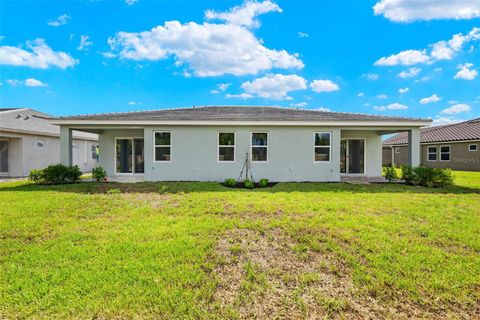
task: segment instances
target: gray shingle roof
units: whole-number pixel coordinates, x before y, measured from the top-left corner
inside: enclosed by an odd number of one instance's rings
[[[420,137],[421,143],[443,142],[454,141],[459,141],[480,140],[480,118],[479,118],[459,123],[446,125],[421,128],[421,132]],[[384,145],[393,145],[408,144],[408,132],[402,132],[384,141]]]
[[[55,118],[61,120],[95,120],[138,121],[212,121],[402,121],[425,122],[430,120],[423,119],[361,114],[318,111],[312,110],[277,107],[253,106],[207,106],[201,107],[140,111],[130,112],[81,115]]]
[[[53,136],[60,136],[60,129],[58,126],[50,124],[47,119],[52,116],[32,109],[24,108],[0,108],[0,131],[13,132],[29,134]],[[76,138],[93,140],[97,140],[97,135],[89,133],[77,131],[73,131],[72,135]]]

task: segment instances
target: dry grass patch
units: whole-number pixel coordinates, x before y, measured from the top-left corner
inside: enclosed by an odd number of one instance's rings
[[[434,317],[429,312],[404,301],[397,305],[388,305],[359,291],[353,284],[348,268],[331,254],[317,251],[298,251],[296,242],[280,229],[276,228],[263,231],[244,229],[229,230],[218,242],[215,248],[215,260],[216,266],[213,271],[219,284],[213,296],[215,304],[225,316],[239,318],[276,319],[274,318],[303,319],[339,318],[344,319],[391,318]]]

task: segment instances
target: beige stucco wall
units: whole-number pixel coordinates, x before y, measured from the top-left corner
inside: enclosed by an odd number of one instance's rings
[[[106,169],[107,173],[110,177],[119,177],[115,172],[115,138],[124,138],[143,137],[145,144],[145,172],[143,176],[146,181],[222,181],[227,178],[238,178],[244,162],[246,152],[250,152],[250,132],[268,132],[268,163],[252,163],[252,170],[254,179],[267,178],[272,181],[340,181],[340,139],[345,138],[366,138],[366,176],[377,177],[381,175],[381,160],[382,139],[377,129],[363,130],[343,130],[339,128],[327,127],[261,127],[227,126],[218,127],[208,126],[148,126],[143,129],[106,129],[99,135],[100,157],[99,165]],[[153,131],[172,131],[172,162],[155,162],[153,158]],[[235,132],[236,136],[235,151],[235,163],[217,162],[217,136],[219,131],[226,132]],[[327,131],[332,133],[331,162],[321,163],[313,162],[314,152],[314,132]],[[129,175],[124,173],[123,179]]]
[[[8,176],[14,177],[27,176],[31,170],[43,168],[49,165],[60,163],[60,142],[58,137],[7,133],[0,133],[0,138],[8,140],[9,144],[8,157],[8,164],[9,168]],[[91,149],[92,145],[97,145],[96,141],[83,140],[74,138],[74,142],[79,148],[73,148],[73,164],[78,165],[83,172],[89,172],[97,164],[96,160],[92,158],[92,154]],[[37,146],[37,140],[41,140],[45,143],[43,148]]]
[[[421,163],[423,166],[439,168],[449,168],[454,170],[473,171],[480,171],[480,141],[475,142],[442,143],[428,144],[422,144],[421,149]],[[406,146],[399,146],[400,153],[395,153],[395,165],[399,166],[408,163],[408,151]],[[437,146],[437,161],[427,161],[427,146]],[[440,161],[440,146],[450,146],[450,161]],[[383,147],[383,156],[382,163],[385,165],[391,162],[391,155],[390,148]],[[477,151],[473,152],[469,151],[468,146],[471,144],[477,144]]]

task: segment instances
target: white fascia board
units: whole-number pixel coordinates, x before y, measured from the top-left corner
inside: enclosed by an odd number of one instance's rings
[[[431,125],[431,121],[154,121],[148,120],[136,121],[128,120],[124,121],[120,120],[67,120],[57,119],[55,120],[50,120],[49,123],[56,125],[63,125],[67,126],[72,125],[117,125],[140,126],[162,125],[177,126],[321,126],[344,127],[423,127]]]

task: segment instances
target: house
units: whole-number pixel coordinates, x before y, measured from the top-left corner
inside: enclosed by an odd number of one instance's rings
[[[480,171],[480,118],[459,123],[430,127],[420,129],[421,156],[420,161],[421,165],[429,167],[440,168],[450,168],[455,170],[474,171]],[[400,133],[384,141],[383,154],[383,165],[390,165],[393,163],[398,166],[408,163],[407,155],[408,153],[408,136],[404,133]]]
[[[110,179],[126,181],[222,181],[227,178],[238,178],[247,159],[251,166],[254,179],[266,178],[272,181],[340,181],[342,176],[380,177],[382,169],[382,135],[408,130],[409,144],[409,161],[414,165],[420,164],[420,127],[429,125],[431,120],[344,113],[326,112],[276,107],[232,106],[212,106],[161,110],[87,115],[53,118],[50,122],[61,127],[61,159],[64,164],[73,163],[71,144],[73,129],[99,134],[99,165],[105,168]]]
[[[47,119],[52,116],[31,109],[23,108],[11,108],[7,109],[0,109],[0,176],[15,177],[27,176],[31,170],[45,167],[51,164],[55,164],[60,162],[60,128],[49,123]],[[72,138],[72,163],[78,165],[82,171],[90,171],[97,163],[97,158],[94,151],[97,145],[97,135],[89,133],[74,131]]]

